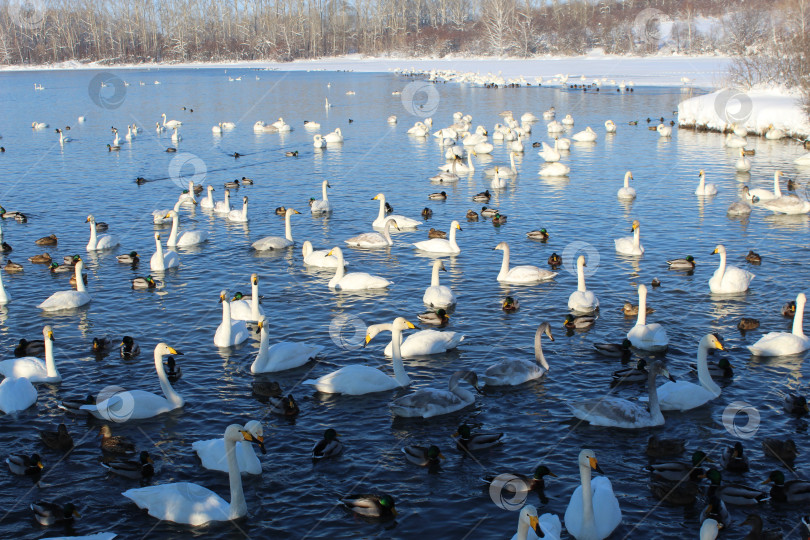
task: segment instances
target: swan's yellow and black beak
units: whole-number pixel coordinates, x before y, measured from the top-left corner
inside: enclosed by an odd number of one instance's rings
[[[596,457],[590,457],[589,460],[590,465],[592,469],[602,474],[604,474],[604,473],[600,467],[599,468],[598,462]]]
[[[710,253],[712,254],[716,254],[718,253],[718,249],[716,248]]]
[[[219,302],[221,303],[227,300],[225,293],[221,293],[220,296]]]
[[[411,322],[407,321],[405,321],[407,329],[414,329],[416,328]]]
[[[457,224],[456,227],[458,230],[462,230],[461,226],[459,225],[461,224]]]
[[[254,285],[258,285],[258,277],[254,277],[253,280],[252,284]]]
[[[170,354],[181,356],[183,355],[183,353],[171,347],[168,347],[168,350]]]
[[[243,436],[246,441],[250,442],[254,442],[258,444],[262,453],[266,455],[266,449],[264,444],[264,440],[263,436],[256,435],[256,437],[249,432],[245,430],[240,430],[240,432]]]
[[[535,531],[536,531],[539,525],[539,521],[537,516],[529,516],[530,524],[531,528]]]
[[[300,212],[296,210],[293,210],[293,213],[296,214],[300,214]]]

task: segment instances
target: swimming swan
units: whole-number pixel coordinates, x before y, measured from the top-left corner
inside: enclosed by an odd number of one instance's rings
[[[564,516],[564,521],[567,531],[577,540],[602,540],[608,537],[618,526],[622,520],[622,515],[619,503],[613,492],[611,481],[605,476],[591,479],[591,469],[604,474],[599,466],[594,452],[589,449],[583,449],[580,453],[578,459],[581,482],[572,495]]]
[[[699,172],[699,179],[700,179],[698,187],[696,189],[695,194],[699,196],[707,196],[716,195],[718,191],[716,186],[713,184],[705,184],[705,173],[702,169]]]
[[[456,303],[456,296],[449,287],[440,284],[439,271],[446,271],[442,261],[437,259],[433,264],[431,284],[425,291],[423,298],[423,302],[428,305],[435,308],[446,308]]]
[[[456,371],[450,378],[447,389],[422,388],[417,391],[394,400],[390,406],[394,415],[401,417],[416,417],[429,418],[458,411],[474,403],[476,395],[460,386],[460,382],[464,380],[471,384],[476,391],[480,392],[476,374],[471,371]]]
[[[90,239],[86,247],[87,251],[98,251],[111,249],[119,245],[118,239],[111,235],[108,234],[97,236],[95,216],[89,215],[86,220],[90,225]]]
[[[291,232],[291,216],[295,214],[301,214],[298,211],[291,208],[287,208],[285,214],[285,237],[271,236],[263,238],[254,242],[251,246],[256,250],[260,251],[264,250],[281,249],[292,246],[294,242]]]
[[[228,300],[227,291],[221,291],[219,302],[222,304],[222,321],[215,332],[214,343],[217,347],[228,347],[242,343],[248,338],[248,332],[245,321],[239,320],[233,320],[231,316],[230,303]]]
[[[540,378],[547,373],[550,369],[542,351],[541,338],[544,332],[554,342],[549,323],[543,322],[536,330],[534,342],[534,361],[521,356],[512,356],[488,367],[481,379],[487,386],[512,386],[517,385]]]
[[[322,346],[296,342],[278,342],[269,347],[269,336],[267,330],[267,321],[262,314],[257,321],[260,333],[260,349],[251,367],[251,373],[272,373],[297,368],[307,363],[314,358],[323,350]]]
[[[432,253],[438,253],[457,254],[461,251],[456,241],[456,231],[461,229],[459,222],[455,220],[451,222],[450,228],[449,239],[439,238],[434,238],[427,240],[414,243],[414,247],[420,250]]]
[[[384,229],[382,234],[376,231],[361,234],[344,241],[348,246],[367,248],[372,248],[387,247],[393,244],[390,234],[390,229],[392,225],[398,230],[400,230],[395,219],[391,217],[387,217],[385,222]],[[334,263],[333,268],[338,263]]]
[[[633,237],[623,237],[614,240],[615,248],[618,253],[631,256],[642,256],[645,250],[640,241],[640,224],[638,220],[634,220],[632,226]]]
[[[719,397],[722,389],[713,381],[708,367],[707,358],[709,349],[725,350],[722,344],[714,334],[707,334],[699,341],[697,362],[699,385],[686,381],[668,382],[658,388],[657,392],[661,409],[665,411],[687,411],[701,406]]]
[[[62,381],[61,376],[57,370],[53,354],[53,333],[51,325],[46,325],[43,329],[43,334],[45,353],[45,361],[32,356],[28,356],[6,360],[0,362],[0,374],[7,378],[12,378],[23,377],[27,379],[32,383],[58,383]]]
[[[164,271],[167,269],[179,266],[179,255],[173,251],[167,251],[164,253],[159,233],[155,233],[156,251],[152,256],[150,260],[150,266],[151,270],[157,272]]]
[[[327,192],[327,188],[331,188],[328,181],[324,180],[322,183],[322,200],[316,200],[312,202],[311,209],[311,213],[315,215],[331,213],[333,209],[331,204],[328,199]]]
[[[249,300],[245,299],[232,300],[230,303],[231,313],[231,320],[258,321],[260,317],[265,315],[263,308],[259,304],[260,299],[259,294],[259,281],[258,274],[254,273],[251,276],[251,295]]]
[[[755,275],[747,271],[737,267],[726,264],[726,248],[722,245],[718,245],[711,254],[720,254],[720,263],[717,269],[708,283],[712,293],[721,294],[732,294],[744,292],[749,288],[750,282],[754,279]]]
[[[558,274],[535,266],[529,265],[523,265],[510,268],[510,249],[508,243],[501,241],[493,250],[503,250],[503,256],[501,268],[496,280],[505,283],[523,284],[551,280]]]
[[[84,266],[83,261],[79,258],[75,265],[76,290],[59,291],[51,295],[50,297],[36,307],[45,311],[54,311],[71,309],[83,306],[90,302],[91,298],[86,289],[82,273]]]
[[[195,230],[189,231],[185,231],[178,236],[179,217],[177,212],[171,209],[165,217],[172,219],[172,226],[169,238],[167,242],[167,247],[183,247],[196,245],[208,241],[208,232]]]
[[[569,295],[568,308],[576,312],[587,313],[591,313],[599,308],[599,303],[597,298],[594,293],[586,289],[584,269],[586,265],[585,257],[581,254],[577,260],[577,267],[578,289]]]
[[[386,288],[392,284],[388,279],[362,272],[354,272],[346,274],[343,254],[341,248],[335,246],[326,256],[334,255],[338,261],[335,275],[329,282],[328,286],[336,290],[347,291],[351,291]]]
[[[636,324],[627,334],[627,338],[635,348],[652,352],[656,352],[666,350],[669,342],[665,329],[658,323],[646,324],[647,306],[646,308],[647,288],[645,285],[641,284],[638,288],[639,301],[638,316]]]
[[[636,190],[629,186],[629,180],[633,179],[632,173],[631,171],[627,171],[624,178],[624,186],[617,191],[617,196],[619,200],[632,200],[636,198]]]
[[[751,353],[758,356],[778,356],[798,354],[810,348],[810,339],[806,337],[803,331],[803,314],[806,301],[806,297],[804,293],[798,293],[795,303],[795,312],[793,323],[792,332],[770,332],[762,337],[754,345],[747,347]]]
[[[386,201],[384,193],[380,193],[371,199],[374,200],[379,200],[380,204],[377,218],[373,221],[373,227],[377,227],[381,228],[384,227],[387,220],[392,218],[396,220],[396,223],[399,229],[415,229],[420,223],[419,221],[400,215],[390,215],[386,216],[385,209],[385,203]]]
[[[192,443],[192,448],[200,459],[202,466],[206,469],[228,473],[228,463],[224,437],[215,439],[196,441]],[[235,450],[239,472],[254,475],[261,474],[262,470],[261,463],[250,441],[241,440]],[[244,428],[256,440],[263,437],[263,427],[259,421],[252,420],[245,424]]]
[[[302,249],[303,261],[305,265],[326,268],[336,268],[338,264],[338,260],[337,257],[328,255],[329,250],[314,250],[311,241],[305,241],[302,245]]]

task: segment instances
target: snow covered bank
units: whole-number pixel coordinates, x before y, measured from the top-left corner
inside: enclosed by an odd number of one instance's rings
[[[800,97],[781,90],[753,90],[745,92],[741,90],[727,88],[712,93],[688,99],[680,103],[678,107],[679,125],[683,127],[695,127],[722,132],[737,127],[743,127],[753,133],[764,135],[771,127],[785,131],[788,136],[803,139],[810,139],[810,119],[802,109]]]
[[[611,56],[595,51],[588,55],[572,57],[503,58],[486,57],[474,58],[453,57],[416,59],[408,57],[369,57],[358,55],[311,60],[303,60],[286,63],[261,61],[233,63],[210,63],[118,65],[112,66],[95,63],[68,62],[54,65],[36,66],[1,66],[0,71],[69,69],[98,69],[114,71],[124,69],[185,68],[266,69],[290,71],[323,70],[327,71],[388,72],[398,69],[413,69],[419,71],[442,70],[455,70],[461,72],[489,73],[498,74],[507,79],[523,77],[532,82],[537,76],[548,80],[558,74],[569,75],[571,80],[584,76],[588,82],[598,79],[633,81],[636,86],[680,86],[685,76],[691,85],[709,88],[719,87],[730,59],[722,56],[648,56],[644,57],[622,56]]]

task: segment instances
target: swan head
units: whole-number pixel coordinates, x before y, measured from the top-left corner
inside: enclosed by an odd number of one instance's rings
[[[478,378],[476,373],[472,371],[468,370],[460,370],[455,372],[454,372],[449,381],[449,386],[451,390],[455,388],[461,380],[464,380],[471,384],[476,391],[480,394],[483,393],[478,385]]]
[[[551,327],[549,323],[547,322],[543,322],[538,328],[538,332],[541,332],[546,334],[548,338],[552,341],[554,341],[554,338],[551,331]]]
[[[52,328],[50,325],[46,325],[43,329],[43,335],[45,339],[46,340],[55,341],[54,338]]]
[[[182,356],[183,354],[182,352],[178,351],[165,343],[159,343],[155,348],[155,353],[161,357],[171,355]]]
[[[250,435],[250,440],[245,435],[245,440],[258,443],[262,453],[267,453],[264,444],[263,427],[260,421],[253,420],[246,423],[244,427],[243,437],[246,431]]]
[[[580,452],[578,460],[580,467],[590,468],[602,474],[604,474],[601,468],[599,467],[597,459],[593,450],[588,449],[584,449]]]
[[[328,180],[324,180],[323,182],[323,186],[327,188],[331,188],[332,187],[329,183]]]
[[[333,255],[337,257],[343,257],[342,249],[339,247],[334,247],[327,253],[327,257]]]
[[[577,259],[577,267],[583,267],[583,268],[587,266],[586,262],[585,257],[584,255],[580,255]]]
[[[160,233],[156,232],[154,236],[154,237],[156,241],[160,241]]]
[[[219,302],[222,303],[227,301],[228,295],[226,290],[222,290],[219,297]]]
[[[775,178],[778,178],[784,176],[784,174],[781,170],[777,170],[775,173]]]
[[[699,172],[699,177],[701,178],[705,176],[705,173],[703,169],[702,168]]]
[[[285,217],[294,215],[295,214],[300,214],[300,212],[291,208],[287,208],[285,213]]]
[[[536,530],[539,524],[539,521],[536,507],[532,505],[526,505],[521,509],[519,517],[520,522],[529,524],[532,530]]]
[[[500,250],[505,251],[509,249],[508,244],[507,242],[501,242],[494,248],[492,249],[496,250]]]
[[[649,372],[652,373],[663,376],[670,380],[670,381],[675,382],[675,379],[669,372],[662,362],[658,361],[654,361],[649,368]]]
[[[414,325],[403,317],[398,317],[393,321],[392,326],[400,330],[415,329],[415,325]]]
[[[625,178],[629,180],[634,178],[631,171],[627,171],[625,175]]]
[[[385,201],[385,197],[383,193],[380,193],[376,195],[370,200],[378,200]]]
[[[87,222],[95,224],[95,220],[94,216],[90,215],[88,215],[86,219],[86,223]]]
[[[253,273],[251,276],[251,283],[254,285],[258,285],[258,275],[257,273]]]
[[[634,220],[632,224],[631,232],[633,232],[639,228],[640,227],[640,223],[638,220]]]
[[[720,337],[716,334],[707,334],[701,341],[701,345],[706,347],[708,349],[717,349],[723,351],[725,350],[725,348]]]
[[[459,222],[454,220],[451,224],[451,227],[456,229],[460,231],[462,230],[461,226],[460,226]]]
[[[723,256],[726,252],[726,250],[724,246],[722,245],[717,245],[716,247],[711,254],[723,254]]]
[[[436,269],[443,271],[447,271],[442,261],[437,259],[433,264],[433,268]]]
[[[170,210],[165,217],[166,218],[174,218],[179,216],[175,210]]]

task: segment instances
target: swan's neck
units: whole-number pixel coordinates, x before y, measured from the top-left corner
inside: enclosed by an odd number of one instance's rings
[[[84,282],[82,274],[83,265],[79,264],[75,264],[76,291],[82,293],[86,292],[86,288]]]
[[[258,321],[259,317],[259,300],[258,281],[254,279],[252,283],[251,302],[251,313],[253,320]]]
[[[720,258],[720,263],[715,275],[719,276],[719,280],[721,283],[724,276],[726,265],[726,253],[723,251],[719,252]]]
[[[779,175],[775,173],[774,176],[774,193],[777,198],[782,197],[779,179]]]
[[[154,355],[155,366],[160,382],[161,389],[165,397],[170,403],[173,409],[171,410],[184,406],[184,400],[173,388],[167,377],[160,352],[156,351]]]
[[[164,268],[165,264],[163,252],[162,245],[159,239],[156,239],[156,253],[158,256],[158,261],[161,267]]]
[[[503,255],[501,269],[498,278],[504,277],[508,274],[509,270],[510,258],[510,251],[507,245],[503,250]]]
[[[453,393],[463,401],[466,402],[474,402],[475,398],[474,394],[465,388],[460,385],[460,380],[451,380],[449,386],[450,391]]]
[[[583,508],[582,515],[583,529],[586,530],[595,528],[594,512],[592,498],[591,473],[591,469],[589,465],[580,463],[580,470],[582,493]]]
[[[53,341],[46,335],[44,344],[45,348],[45,360],[47,375],[49,377],[58,377],[59,375],[58,371],[56,368],[55,362],[53,354]]]
[[[639,248],[640,246],[640,227],[636,227],[634,231],[634,233],[633,244],[635,248]]]
[[[699,189],[701,192],[705,190],[705,176],[701,174],[700,176],[699,185]]]
[[[247,218],[248,205],[248,201],[244,201],[243,203],[242,214],[242,218],[245,219]]]
[[[326,202],[328,201],[327,190],[327,186],[326,182],[324,182],[322,188],[322,193],[323,201]]]
[[[338,260],[335,275],[329,283],[335,284],[342,280],[345,275],[344,258],[342,252],[334,253]]]
[[[90,221],[90,237],[88,245],[88,249],[94,249],[97,245],[97,235],[95,223],[94,221]]]
[[[247,512],[247,505],[245,500],[240,472],[236,455],[236,442],[225,437],[225,448],[228,467],[231,497],[230,506],[230,519],[235,519],[245,515]]]
[[[6,291],[5,291],[2,279],[2,275],[0,273],[0,301],[7,301],[8,297]],[[2,231],[0,231],[0,240],[2,237]]]
[[[650,415],[652,420],[662,424],[664,420],[660,407],[656,384],[656,380],[657,372],[651,368],[648,374],[648,389],[649,409]]]
[[[721,389],[712,379],[708,366],[707,360],[708,356],[708,346],[701,341],[698,351],[697,368],[698,366],[698,378],[701,385],[702,386],[717,396],[721,395]]]
[[[172,226],[170,234],[167,245],[171,246],[177,244],[177,240],[179,224],[179,218],[176,212],[172,215]]]
[[[801,337],[805,337],[803,330],[803,315],[805,304],[804,298],[799,298],[796,303],[796,309],[794,317],[792,332],[793,334]],[[0,284],[0,288],[3,286]]]
[[[256,358],[255,363],[263,365],[269,361],[269,337],[265,326],[263,326],[260,332],[260,346],[259,351]]]
[[[213,190],[208,190],[207,199],[210,204],[212,208],[214,205]]]
[[[227,189],[224,194],[224,203],[225,205],[229,210],[230,206],[230,193]]]
[[[585,281],[584,267],[578,263],[577,269],[578,289],[579,292],[586,292],[587,290],[586,286]]]
[[[436,287],[440,286],[440,279],[439,274],[441,265],[439,264],[435,264],[432,271],[431,287]]]
[[[519,522],[516,536],[516,540],[527,540],[528,536],[529,527],[529,523],[522,519],[519,519]]]
[[[404,368],[401,352],[402,330],[398,328],[392,328],[392,360],[394,372],[394,377],[397,383],[398,384],[403,387],[410,384],[410,379]]]
[[[293,239],[291,231],[291,219],[292,213],[288,213],[285,217],[285,237],[288,241],[293,242]]]
[[[471,172],[475,170],[472,160],[471,155],[471,153],[468,153],[468,168],[469,172]]]
[[[379,199],[380,203],[379,210],[378,218],[377,219],[381,221],[384,220],[385,216],[385,200],[384,196]]]
[[[535,358],[536,362],[548,371],[550,369],[548,364],[545,358],[542,350],[541,341],[543,330],[539,328],[536,332],[534,346]]]
[[[624,178],[624,186],[625,188],[629,188],[629,180],[630,176],[629,173],[627,173]]]
[[[451,246],[455,249],[459,249],[457,244],[456,237],[457,227],[453,224],[449,233],[449,242]]]
[[[226,298],[222,303],[223,307],[222,314],[222,320],[223,336],[226,346],[230,344],[231,340],[232,327],[231,320],[231,316],[230,303]]]
[[[392,220],[388,219],[390,220],[387,220],[384,227],[383,236],[385,240],[389,246],[393,244],[390,234],[390,229],[392,224]]]
[[[514,153],[510,153],[510,165],[511,169],[514,173],[518,172],[516,170],[514,158]]]
[[[642,326],[646,325],[646,290],[639,290],[639,302],[637,324]]]

